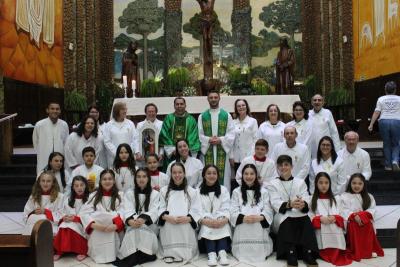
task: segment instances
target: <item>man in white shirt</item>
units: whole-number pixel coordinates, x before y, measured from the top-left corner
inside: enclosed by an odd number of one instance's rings
[[[309,111],[309,119],[311,122],[313,131],[311,145],[311,149],[312,159],[316,158],[317,154],[318,146],[319,142],[322,137],[327,136],[331,137],[334,143],[335,151],[339,151],[341,149],[340,140],[337,128],[333,117],[331,111],[323,108],[324,100],[323,96],[317,94],[312,97],[311,101],[312,103],[313,109]]]
[[[219,169],[220,178],[219,182],[230,190],[231,178],[231,167],[229,161],[229,153],[233,146],[235,135],[233,121],[230,114],[223,109],[219,107],[220,97],[219,92],[213,90],[209,90],[207,98],[211,109],[208,109],[199,115],[198,120],[198,127],[199,137],[201,144],[202,160],[203,158],[204,165],[211,164],[216,165]]]
[[[348,180],[352,174],[357,173],[362,173],[367,180],[369,180],[372,174],[370,162],[370,157],[368,153],[364,150],[358,147],[359,136],[355,131],[350,131],[345,134],[344,138],[346,147],[342,149],[336,154],[343,159],[344,172]]]
[[[284,130],[284,134],[285,142],[278,143],[274,148],[271,157],[275,163],[279,156],[283,155],[287,155],[291,157],[293,164],[293,168],[292,173],[294,177],[305,180],[308,175],[310,169],[311,157],[310,152],[306,145],[296,142],[297,134],[297,129],[293,126],[286,126]]]
[[[34,148],[37,154],[37,174],[39,174],[45,167],[48,163],[49,154],[53,152],[58,152],[64,155],[64,146],[67,138],[69,134],[69,130],[68,125],[65,121],[59,118],[61,113],[60,105],[54,102],[50,102],[46,110],[48,117],[37,122],[34,128],[32,139]]]

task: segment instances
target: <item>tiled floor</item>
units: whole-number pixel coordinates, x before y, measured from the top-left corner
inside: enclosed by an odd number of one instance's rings
[[[378,206],[376,220],[375,224],[378,229],[395,228],[400,217],[400,205],[396,206]],[[20,234],[23,228],[22,213],[20,212],[4,212],[0,214],[0,234]],[[378,267],[396,267],[396,249],[385,249],[385,257],[366,260],[362,260],[361,262],[355,262],[350,266],[369,267],[373,266]],[[73,256],[65,256],[55,263],[55,267],[80,267],[91,266],[89,267],[113,266],[108,264],[96,264],[89,258],[79,263]],[[257,264],[253,263],[249,264],[237,261],[231,257],[231,266],[240,267],[256,266],[269,267],[282,267],[286,266],[285,261],[277,261],[274,255],[271,255],[266,262]],[[177,267],[183,264],[166,264],[162,261],[159,260],[155,262],[144,264],[143,267]],[[207,260],[205,255],[201,255],[196,261],[187,264],[186,266],[190,266],[203,267],[207,266]],[[319,267],[334,266],[327,263],[319,260]],[[301,261],[299,266],[305,266]]]

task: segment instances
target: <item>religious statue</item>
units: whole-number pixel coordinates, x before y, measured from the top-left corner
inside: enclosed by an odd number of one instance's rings
[[[136,42],[131,41],[129,44],[127,49],[123,55],[122,62],[122,78],[125,74],[127,77],[127,95],[128,97],[132,97],[133,95],[132,80],[136,80],[135,96],[138,97],[140,92],[139,93],[140,85],[140,75],[138,61],[138,56],[136,55],[136,51],[138,47],[138,43],[135,41]]]
[[[212,31],[214,22],[215,22],[213,17],[215,0],[197,0],[200,6],[201,10],[201,23],[203,43],[203,61],[204,79],[206,83],[213,78],[213,51],[212,53],[213,42]]]
[[[288,45],[288,40],[284,38],[280,42],[280,50],[278,53],[276,64],[276,75],[277,79],[276,92],[282,94],[290,94],[294,84],[295,55],[294,50],[290,48],[289,43]]]

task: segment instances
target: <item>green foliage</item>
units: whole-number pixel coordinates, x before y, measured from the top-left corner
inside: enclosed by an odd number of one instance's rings
[[[173,68],[169,69],[166,81],[166,85],[167,93],[171,96],[175,96],[178,92],[182,92],[184,87],[185,87],[189,86],[190,82],[190,74],[188,69],[184,67],[179,67],[181,68]]]
[[[251,82],[251,86],[253,90],[254,90],[257,95],[267,95],[271,94],[271,89],[269,85],[268,85],[266,81],[260,78],[253,78]]]
[[[338,88],[330,91],[326,97],[326,101],[328,106],[338,106],[352,104],[354,103],[354,100],[350,90],[346,90],[345,88]]]
[[[264,80],[268,83],[266,84],[272,85],[276,83],[275,74],[275,67],[273,66],[267,66],[269,67],[263,66],[258,66],[251,69],[251,77],[254,78],[259,78]]]
[[[260,31],[259,36],[252,35],[251,38],[251,42],[252,46],[251,48],[252,56],[255,57],[261,57],[268,56],[268,52],[273,48],[279,46],[280,38],[280,37],[277,33],[273,32],[269,32],[268,30],[264,29]]]
[[[152,78],[148,79],[147,79],[142,82],[140,90],[141,97],[156,97],[161,95],[161,82],[156,80]]]
[[[87,107],[87,101],[86,96],[82,94],[76,90],[69,92],[65,92],[65,96],[64,103],[65,109],[69,111],[78,111],[76,112],[82,111],[80,112],[86,111]]]
[[[115,39],[114,43],[114,47],[118,49],[123,50],[127,48],[130,42],[132,42],[137,41],[134,38],[130,37],[123,33],[120,33]]]
[[[193,17],[189,19],[189,22],[185,23],[183,26],[183,32],[190,34],[191,34],[194,39],[199,40],[202,38],[201,17],[200,13],[196,13]],[[214,10],[213,13],[213,19],[212,17],[213,28],[214,32],[218,32],[221,27],[220,22],[218,18],[218,16]]]
[[[317,93],[318,91],[318,83],[317,79],[315,75],[309,75],[304,81],[303,83],[304,89],[299,92],[301,100],[307,103],[310,101],[311,97]]]
[[[96,85],[96,103],[99,108],[102,117],[106,120],[109,116],[111,112],[112,107],[114,98],[120,98],[124,96],[124,92],[122,88],[120,88],[117,84],[108,82],[103,81]]]
[[[184,87],[183,90],[182,95],[185,96],[197,96],[197,92],[196,88],[192,86],[187,86],[189,87]]]
[[[249,83],[249,74],[247,69],[243,68],[232,67],[228,69],[229,78],[228,79],[228,85],[231,89],[232,95],[253,95],[256,93],[255,92]]]

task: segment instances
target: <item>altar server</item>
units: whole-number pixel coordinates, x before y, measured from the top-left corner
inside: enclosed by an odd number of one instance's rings
[[[164,173],[159,171],[160,164],[158,155],[156,154],[148,154],[146,158],[146,166],[149,171],[149,174],[151,178],[151,185],[154,190],[159,191],[163,187],[169,184],[169,180],[170,180],[169,176]]]
[[[116,182],[118,190],[125,192],[129,191],[134,188],[134,179],[136,168],[136,162],[131,148],[128,144],[124,143],[118,146],[116,154],[117,154],[113,164],[113,170],[116,176]]]
[[[286,126],[293,126],[295,127],[298,134],[296,140],[296,142],[303,144],[310,148],[310,147],[312,143],[312,134],[313,130],[311,121],[309,119],[308,113],[306,108],[305,103],[304,103],[300,101],[296,101],[293,105],[293,120],[287,123]]]
[[[151,188],[151,180],[148,171],[140,167],[136,172],[134,182],[135,184],[134,189],[129,190],[124,196],[124,202],[123,215],[127,228],[118,255],[118,260],[113,264],[120,267],[129,267],[156,260],[156,254],[158,249],[157,228],[156,221],[157,223],[159,208],[159,193]]]
[[[69,181],[69,173],[65,170],[64,163],[64,157],[61,153],[57,152],[52,152],[49,156],[48,165],[45,167],[43,171],[52,171],[55,176],[60,189],[60,192],[63,193],[66,191],[67,182]]]
[[[280,177],[273,180],[267,188],[270,195],[271,204],[275,212],[273,224],[273,229],[277,234],[277,259],[286,259],[288,266],[298,266],[298,255],[302,254],[303,260],[307,266],[317,266],[315,258],[318,254],[318,247],[313,227],[308,216],[309,207],[306,201],[308,197],[307,187],[304,180],[292,177],[292,160],[290,156],[286,155],[280,155],[277,160],[277,166]]]
[[[171,177],[169,185],[162,188],[161,191],[159,217],[158,223],[160,227],[160,239],[161,247],[159,251],[166,263],[177,262],[189,262],[197,258],[198,254],[198,247],[195,229],[196,230],[198,221],[201,215],[201,204],[198,193],[196,190],[189,186],[185,174],[185,169],[183,164],[179,162],[174,162],[171,167]]]
[[[222,265],[229,265],[229,262],[227,258],[228,242],[231,236],[231,231],[229,223],[230,213],[230,196],[228,190],[223,186],[218,183],[218,168],[214,165],[206,165],[202,172],[203,180],[199,189],[198,188],[202,208],[201,217],[199,224],[201,225],[198,238],[204,240],[208,257],[208,266],[216,266],[218,262]]]
[[[273,211],[270,205],[269,196],[267,190],[262,187],[257,178],[257,170],[254,164],[248,164],[243,167],[242,174],[242,181],[241,186],[235,189],[232,194],[231,206],[230,211],[231,215],[230,219],[231,223],[234,228],[234,232],[232,244],[232,255],[240,261],[251,262],[263,262],[272,252],[273,248],[273,244],[269,234],[273,219]]]
[[[116,185],[115,176],[113,170],[106,169],[101,172],[99,186],[96,191],[91,194],[88,201],[84,205],[81,210],[81,218],[82,224],[88,236],[88,255],[97,263],[105,263],[112,262],[116,260],[118,250],[120,246],[120,236],[117,234],[124,230],[124,223],[122,219],[122,198]]]

